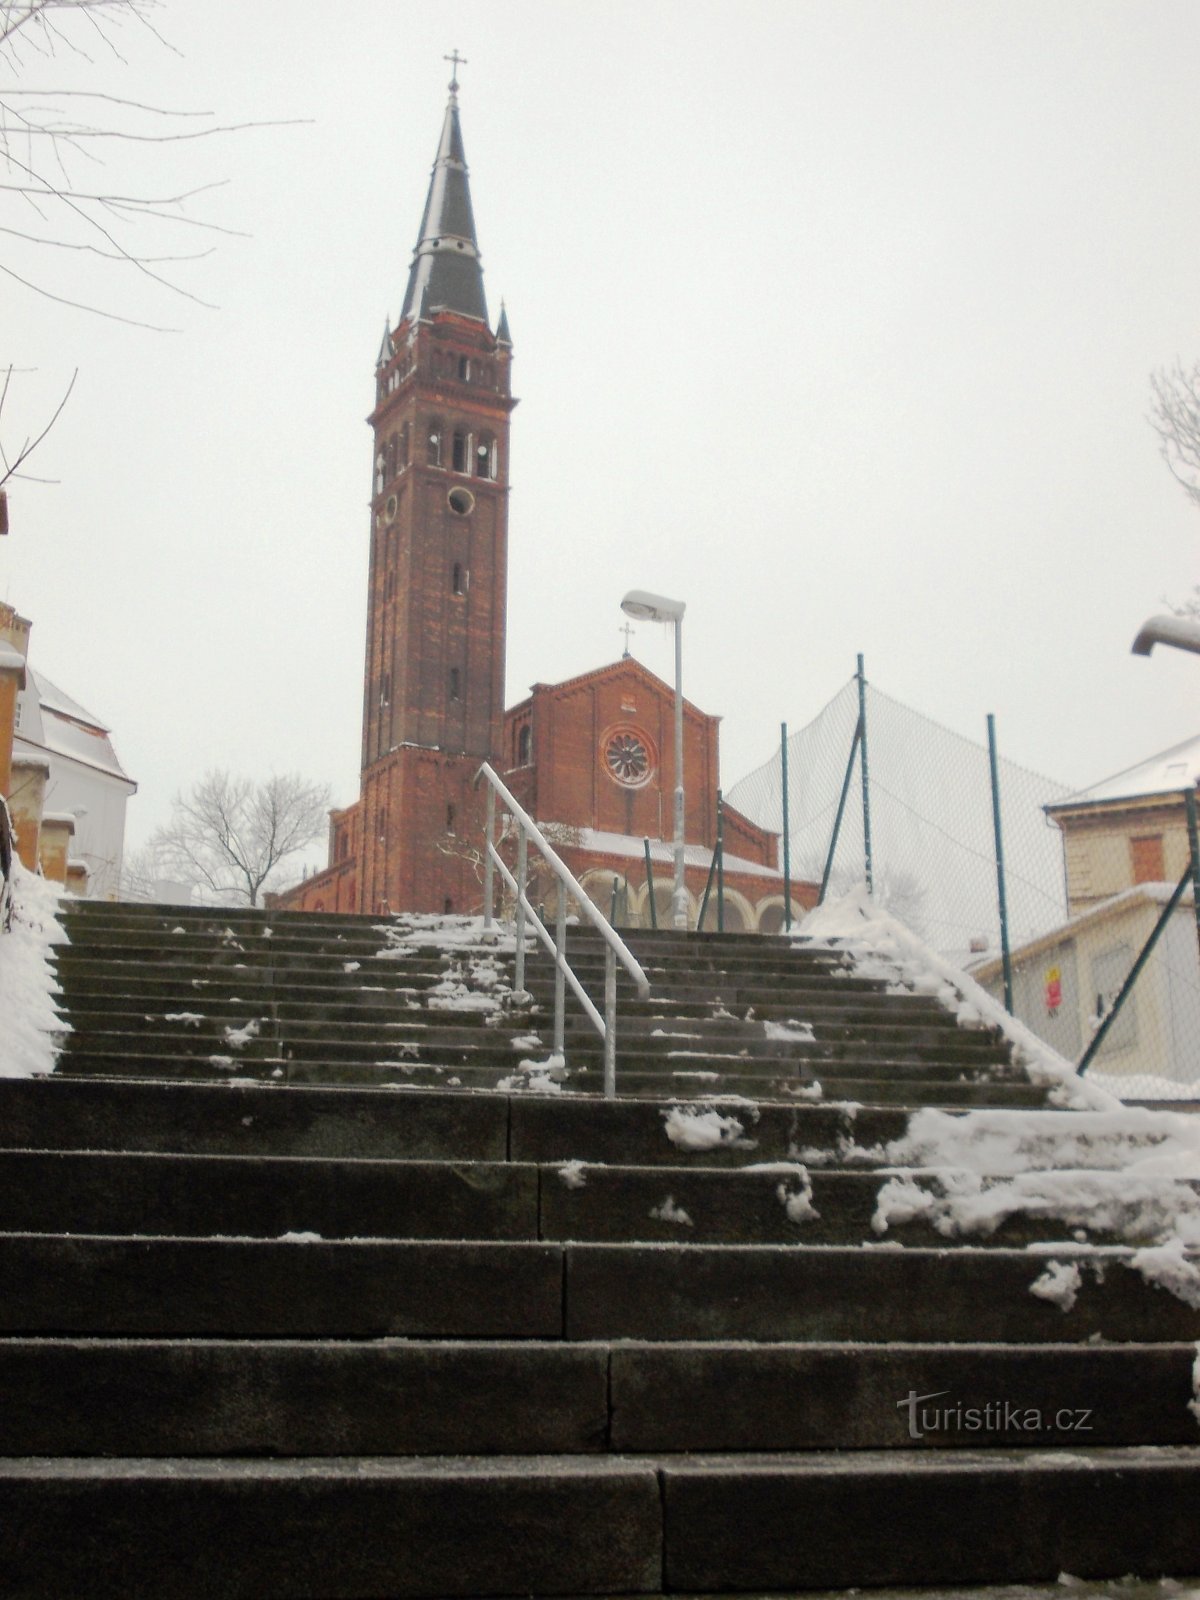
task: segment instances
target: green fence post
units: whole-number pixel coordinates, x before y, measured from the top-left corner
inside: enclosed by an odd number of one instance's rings
[[[789,812],[788,751],[787,723],[783,722],[781,728],[782,829],[783,870],[784,888],[784,930],[790,932],[791,926],[790,887],[790,845]]]
[[[654,882],[649,838],[645,837],[643,841],[647,882],[648,900],[651,916],[651,926],[653,930],[658,931],[657,913],[654,890]]]
[[[1197,825],[1197,805],[1195,788],[1189,788],[1185,794],[1185,803],[1189,843],[1195,917],[1197,926],[1197,936],[1200,941],[1200,836]]]
[[[860,716],[855,728],[840,795],[817,903],[822,905],[826,894],[840,834],[840,830],[846,804],[856,756],[862,733],[862,721]]]
[[[1006,898],[1006,886],[1002,837],[997,750],[994,714],[988,713],[987,727],[995,850],[1005,1009],[1012,1015],[1013,1009],[1012,970]]]
[[[868,894],[873,893],[873,869],[871,835],[866,706],[866,685],[863,654],[857,656],[857,678],[858,682],[861,778],[863,805],[864,859],[864,873]]]

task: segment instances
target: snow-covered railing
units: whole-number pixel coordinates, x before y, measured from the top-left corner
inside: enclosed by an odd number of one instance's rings
[[[616,964],[619,960],[635,983],[642,998],[649,994],[649,979],[623,940],[589,898],[540,830],[486,762],[477,776],[486,780],[486,846],[484,862],[484,927],[490,928],[494,918],[495,872],[499,872],[515,900],[516,966],[514,989],[523,991],[527,922],[555,962],[554,1053],[565,1059],[565,989],[568,984],[603,1042],[604,1096],[612,1099],[616,1092]],[[565,957],[567,897],[575,898],[581,915],[601,934],[605,948],[604,1015],[599,1011]],[[557,882],[555,932],[552,937],[526,894],[528,849],[532,842]],[[496,799],[507,809],[517,829],[517,867],[515,875],[501,856],[496,843]]]

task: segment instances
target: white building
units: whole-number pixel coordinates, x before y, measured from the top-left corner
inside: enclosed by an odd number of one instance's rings
[[[14,761],[43,762],[49,768],[44,801],[44,812],[75,817],[72,861],[81,861],[88,869],[87,897],[109,899],[117,897],[123,855],[126,803],[137,787],[121,767],[107,727],[30,665],[25,689],[19,694],[13,749]]]

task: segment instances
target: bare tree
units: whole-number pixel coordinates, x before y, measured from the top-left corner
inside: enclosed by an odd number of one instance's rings
[[[1169,469],[1192,501],[1200,507],[1200,360],[1188,370],[1177,360],[1174,367],[1151,374],[1151,384],[1154,400],[1149,420],[1159,439],[1161,454]]]
[[[276,869],[324,833],[330,800],[329,789],[293,774],[274,776],[261,783],[215,769],[174,799],[172,820],[153,834],[148,847],[157,868],[165,875],[197,883],[212,896],[254,906]]]
[[[1162,456],[1172,474],[1195,505],[1200,508],[1200,360],[1187,370],[1178,359],[1174,367],[1151,374],[1151,386],[1154,398],[1149,420],[1158,437]],[[1172,608],[1178,615],[1200,618],[1200,586],[1196,586],[1190,597]]]

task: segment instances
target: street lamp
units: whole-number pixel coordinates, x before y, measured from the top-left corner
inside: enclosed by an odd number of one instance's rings
[[[682,659],[681,633],[682,621],[686,607],[684,602],[640,590],[630,590],[621,603],[621,610],[633,618],[673,623],[675,644],[675,757],[674,820],[674,887],[672,907],[672,922],[675,929],[686,930],[688,920],[684,860],[684,796]]]
[[[1194,652],[1200,652],[1200,622],[1177,616],[1160,615],[1149,618],[1142,626],[1132,646],[1132,653],[1149,656],[1154,645],[1159,643]]]

